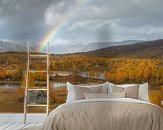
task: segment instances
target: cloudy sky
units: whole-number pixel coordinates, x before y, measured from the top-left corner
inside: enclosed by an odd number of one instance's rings
[[[163,35],[163,0],[0,0],[0,40],[12,40],[21,42],[25,42],[27,39],[31,39],[33,43],[38,44],[42,41],[49,31],[53,30],[54,35],[48,39],[50,43],[53,48],[58,48],[58,53],[62,53],[68,49],[71,51],[80,51],[80,47],[85,45],[89,43],[98,42],[118,41],[133,40],[146,40],[161,39]]]

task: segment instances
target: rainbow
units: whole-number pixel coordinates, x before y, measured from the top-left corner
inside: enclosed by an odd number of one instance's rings
[[[43,51],[45,49],[48,42],[51,42],[52,38],[54,41],[54,39],[57,35],[62,29],[64,27],[71,17],[75,15],[82,6],[84,2],[84,1],[88,1],[86,0],[77,0],[76,5],[74,8],[66,12],[60,20],[57,25],[56,25],[50,29],[49,30],[46,34],[38,44],[37,49],[37,51]]]

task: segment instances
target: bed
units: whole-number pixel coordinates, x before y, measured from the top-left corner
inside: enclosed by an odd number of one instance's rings
[[[163,110],[157,106],[147,101],[140,100],[141,89],[147,93],[145,89],[140,88],[139,84],[138,90],[134,87],[134,94],[130,87],[114,86],[114,90],[111,85],[105,84],[92,87],[81,87],[77,86],[74,88],[81,88],[78,90],[72,89],[72,86],[68,88],[69,92],[67,102],[63,104],[56,109],[50,113],[43,126],[42,130],[163,130]],[[142,97],[146,100],[148,100],[148,96],[144,96],[145,92]],[[126,91],[124,98],[122,92]],[[137,97],[134,96],[135,92],[137,92]],[[114,94],[118,91],[118,96]],[[112,93],[111,96],[107,93]],[[126,93],[128,95],[126,98]],[[109,99],[107,96],[109,95]],[[124,89],[129,88],[131,89]],[[86,98],[83,97],[86,96]]]

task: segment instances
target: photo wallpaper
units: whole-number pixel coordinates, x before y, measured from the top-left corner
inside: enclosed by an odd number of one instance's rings
[[[107,81],[116,84],[136,84],[149,83],[149,94],[151,102],[163,108],[163,90],[163,14],[163,0],[0,0],[0,113],[8,112],[15,113],[19,113],[23,112],[26,81],[27,64],[28,58],[27,48],[27,43],[31,42],[31,50],[33,54],[47,54],[47,43],[49,43],[49,48],[50,58],[49,62],[50,74],[50,111],[54,109],[61,104],[65,103],[67,95],[67,91],[66,87],[67,83],[87,85],[100,84]],[[29,87],[44,87],[47,77],[46,73],[31,73],[29,76]],[[28,102],[42,104],[46,102],[46,92],[41,91],[31,92]],[[37,57],[30,60],[30,69],[37,70],[46,70],[46,59]],[[44,112],[44,108],[29,108],[29,112]]]

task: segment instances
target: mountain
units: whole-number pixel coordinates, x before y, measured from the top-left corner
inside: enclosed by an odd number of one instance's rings
[[[163,39],[158,40],[150,41],[145,41],[132,44],[128,45],[121,45],[108,47],[100,49],[93,51],[86,52],[80,53],[75,53],[77,54],[91,56],[108,57],[126,57],[143,58],[159,58],[163,59]]]
[[[127,40],[129,41],[115,42],[95,42],[89,43],[73,44],[67,44],[63,46],[59,45],[61,44],[56,44],[55,46],[51,46],[50,51],[50,52],[54,52],[56,54],[72,53],[81,52],[86,52],[100,49],[105,48],[110,46],[114,46],[121,45],[131,44],[136,43],[141,41],[139,40]]]
[[[78,46],[80,52],[74,54],[72,50],[71,51],[68,49],[72,49],[73,47],[66,47],[68,48],[64,51],[72,52],[72,53],[58,54],[61,55],[83,55],[87,56],[106,57],[114,58],[121,57],[142,58],[156,58],[163,59],[163,39],[159,39],[161,40],[148,41],[144,41],[132,40],[121,42],[104,42],[94,43],[82,44],[80,48]],[[25,44],[15,43],[4,41],[0,41],[0,52],[25,52],[27,49]],[[57,47],[59,48],[55,47],[58,48],[55,50],[59,50],[61,48]],[[74,48],[76,48],[75,46]],[[55,53],[57,53],[56,51]]]
[[[82,44],[82,46],[81,47],[83,52],[91,51],[104,48],[111,46],[124,45],[126,45],[135,43],[142,42],[139,40],[127,40],[129,41],[115,42],[98,42],[92,43]]]
[[[15,43],[7,41],[4,41],[0,40],[0,51],[1,53],[6,52],[23,52],[27,50],[27,48],[24,43],[23,45],[19,43]]]
[[[51,45],[50,48],[50,52],[55,52],[55,54],[73,53],[80,52],[84,52],[91,51],[103,48],[105,48],[110,46],[123,45],[136,43],[141,41],[137,40],[127,40],[129,41],[117,42],[97,42],[91,43],[75,44],[68,44],[63,46],[59,45],[54,45],[56,46]],[[26,44],[22,43],[17,43],[8,41],[4,41],[0,40],[0,50],[1,54],[3,52],[18,52],[16,51],[20,52],[20,51],[22,52],[27,50]],[[32,49],[36,50],[37,46],[36,44],[34,47],[34,45],[33,44]]]

